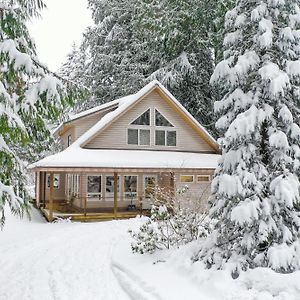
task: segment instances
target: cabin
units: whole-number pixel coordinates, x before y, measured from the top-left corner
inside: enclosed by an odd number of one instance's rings
[[[56,129],[55,134],[61,143],[62,151],[34,163],[30,168],[35,172],[36,192],[36,203],[48,220],[67,217],[76,220],[85,220],[126,218],[149,212],[154,201],[173,201],[180,198],[181,206],[191,198],[200,205],[206,205],[211,179],[219,158],[219,148],[216,141],[160,82],[152,81],[135,94],[124,97],[74,115]]]

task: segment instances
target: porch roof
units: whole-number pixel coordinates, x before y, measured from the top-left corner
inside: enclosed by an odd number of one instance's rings
[[[198,153],[167,151],[126,150],[96,149],[73,148],[71,147],[59,153],[47,157],[29,166],[31,169],[74,168],[116,168],[120,169],[124,168],[129,169],[216,169],[220,155],[216,154]]]

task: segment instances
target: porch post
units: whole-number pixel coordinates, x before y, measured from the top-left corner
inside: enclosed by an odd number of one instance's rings
[[[117,200],[118,192],[118,176],[117,172],[114,172],[114,216],[116,219],[117,215],[117,202],[118,198]]]
[[[54,173],[52,172],[50,172],[50,188],[49,205],[49,221],[52,222],[53,220],[53,200],[54,184]]]
[[[39,209],[40,205],[40,173],[38,170],[36,173],[35,187],[36,189],[36,205]]]
[[[170,182],[171,190],[171,196],[174,200],[175,194],[175,173],[173,172],[170,173],[171,178]]]

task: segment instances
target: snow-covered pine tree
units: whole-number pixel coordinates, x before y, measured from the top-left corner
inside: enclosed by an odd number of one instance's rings
[[[24,150],[26,145],[31,144],[37,147],[49,134],[47,120],[55,120],[65,105],[72,103],[74,97],[77,93],[76,89],[68,91],[61,81],[51,74],[38,60],[35,50],[35,46],[29,34],[26,24],[30,18],[38,16],[40,10],[45,7],[41,0],[9,0],[0,2],[0,67],[1,71],[0,82],[0,223],[4,225],[4,206],[8,206],[14,214],[21,216],[27,211],[29,198],[27,191],[24,165],[19,155],[26,156]]]
[[[222,148],[222,158],[216,171],[212,187],[214,203],[210,211],[210,216],[217,219],[217,224],[211,237],[202,245],[197,257],[205,261],[208,267],[224,268],[229,266],[233,276],[238,276],[241,270],[258,266],[269,267],[279,272],[290,272],[300,268],[300,245],[299,241],[300,213],[299,183],[300,147],[299,111],[294,103],[300,98],[300,14],[299,1],[289,0],[280,1],[276,0],[238,0],[235,8],[227,13],[225,22],[227,33],[224,40],[224,59],[216,67],[210,82],[222,90],[224,97],[215,103],[215,111],[221,115],[216,125],[223,133],[220,143]]]
[[[213,103],[214,91],[209,84],[209,79],[213,71],[216,57],[220,56],[221,51],[220,42],[224,24],[223,19],[228,7],[231,7],[233,0],[218,1],[186,0],[138,0],[115,1],[90,0],[89,5],[92,11],[95,25],[90,27],[85,34],[85,38],[80,50],[82,52],[89,53],[86,66],[75,65],[79,70],[74,72],[74,62],[70,61],[65,64],[66,73],[79,74],[80,79],[84,78],[85,85],[91,87],[92,98],[86,102],[86,108],[99,104],[136,91],[149,81],[155,78],[163,82],[166,86],[199,121],[215,132],[213,125]]]
[[[147,48],[151,49],[152,56],[151,59],[155,68],[150,76],[161,81],[182,103],[192,114],[198,120],[211,132],[216,133],[215,126],[215,118],[213,112],[213,102],[216,95],[209,83],[216,61],[222,51],[220,46],[222,37],[225,13],[232,5],[233,0],[219,1],[213,0],[209,1],[197,0],[155,0],[141,2],[139,14],[140,20],[136,27],[142,36],[155,36],[155,43],[149,43]]]
[[[110,1],[98,0],[89,0],[89,5],[95,25],[88,28],[85,34],[82,49],[89,52],[89,57],[87,65],[86,84],[91,89],[92,97],[86,105],[91,107],[135,92],[145,84],[145,75],[147,67],[144,62],[147,62],[147,52],[143,50],[144,45],[138,40],[134,34],[132,23],[139,1],[131,0],[122,1],[114,0]]]

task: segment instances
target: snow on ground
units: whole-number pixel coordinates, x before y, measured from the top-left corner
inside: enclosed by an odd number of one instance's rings
[[[136,229],[143,221],[143,217],[129,220],[92,223],[74,223],[68,222],[46,223],[37,210],[32,210],[32,222],[17,219],[9,214],[4,231],[0,233],[0,300],[52,299],[65,300],[71,299],[144,300],[195,299],[208,300],[267,300],[271,299],[282,300],[293,300],[300,299],[300,272],[284,275],[275,273],[267,269],[262,269],[251,270],[241,275],[237,280],[233,280],[227,271],[204,270],[200,263],[192,264],[190,258],[197,244],[191,245],[170,251],[163,251],[153,255],[132,254],[130,250],[130,237],[127,232],[129,228]]]

